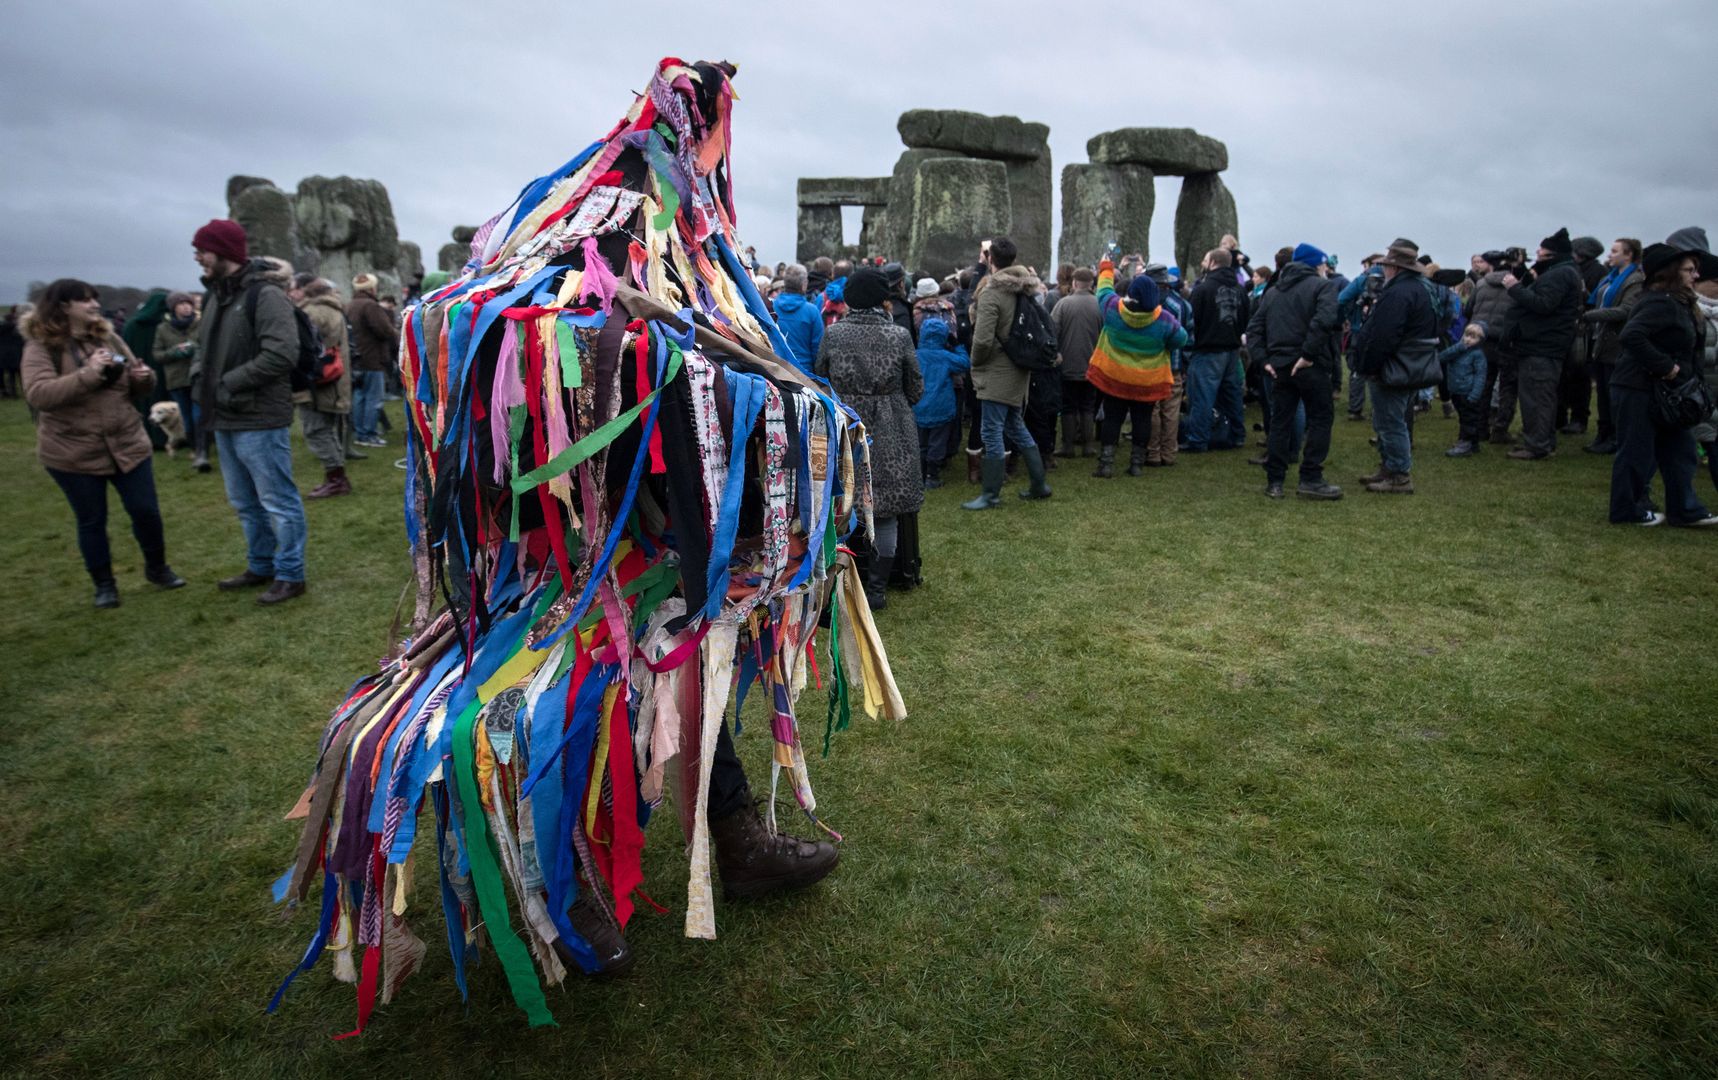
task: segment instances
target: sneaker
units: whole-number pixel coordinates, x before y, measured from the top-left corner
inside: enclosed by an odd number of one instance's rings
[[[1268,497],[1274,499],[1281,499],[1285,497],[1284,486],[1282,482],[1272,482],[1267,484],[1264,490],[1264,494]]]
[[[1340,487],[1324,481],[1312,482],[1303,481],[1298,484],[1296,492],[1298,497],[1322,501],[1333,501],[1340,500],[1343,496],[1343,492]]]
[[[359,446],[375,448],[388,446],[387,442],[379,436],[373,436],[369,437],[355,438],[354,443]]]
[[[1465,440],[1460,440],[1444,453],[1446,457],[1457,458],[1471,457],[1479,452],[1478,444]]]
[[[1701,518],[1669,523],[1678,527],[1695,528],[1710,527],[1718,525],[1718,515],[1708,514]]]
[[[1519,447],[1508,452],[1506,457],[1512,460],[1544,460],[1554,456],[1555,451],[1537,452],[1531,450],[1526,447]]]
[[[1664,523],[1665,517],[1663,514],[1655,511],[1648,511],[1644,518],[1634,523],[1642,527],[1651,527],[1658,526]]]

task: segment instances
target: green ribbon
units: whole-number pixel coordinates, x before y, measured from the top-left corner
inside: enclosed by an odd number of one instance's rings
[[[630,408],[557,455],[547,463],[522,476],[516,476],[510,485],[515,494],[521,494],[571,470],[610,444],[635,421],[660,393],[662,388],[676,377],[682,364],[682,353],[670,340],[670,358],[667,371],[661,383]]]

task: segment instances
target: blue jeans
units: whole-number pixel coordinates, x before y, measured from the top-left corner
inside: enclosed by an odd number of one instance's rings
[[[981,437],[985,457],[1004,458],[1006,446],[1020,450],[1037,447],[1025,424],[1021,407],[993,401],[981,401]]]
[[[1373,424],[1385,473],[1405,475],[1411,473],[1412,463],[1409,417],[1417,391],[1387,387],[1377,380],[1369,381],[1373,407]]]
[[[250,572],[288,582],[305,581],[306,521],[304,507],[292,473],[291,428],[283,427],[249,431],[215,431],[226,495],[239,518],[247,542],[247,565]]]
[[[1181,448],[1190,452],[1200,452],[1210,449],[1226,449],[1244,445],[1246,441],[1242,374],[1237,351],[1193,353],[1186,355],[1186,391],[1190,409],[1181,427]],[[1219,427],[1213,431],[1213,410],[1217,411]]]
[[[198,421],[199,411],[188,387],[168,391],[170,397],[179,407],[182,421],[184,425],[187,442],[197,451],[201,453],[205,448]]]
[[[382,405],[385,384],[384,373],[379,371],[353,371],[352,376],[352,413],[355,439],[372,440],[377,437],[377,415]]]

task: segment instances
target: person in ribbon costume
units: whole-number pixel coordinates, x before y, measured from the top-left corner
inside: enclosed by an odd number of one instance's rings
[[[684,933],[715,937],[713,877],[733,899],[808,885],[835,868],[839,836],[818,817],[795,706],[809,684],[827,691],[822,752],[858,703],[873,718],[907,715],[843,539],[872,519],[869,441],[860,419],[788,346],[740,258],[729,166],[733,66],[664,59],[622,122],[563,165],[525,186],[511,206],[477,230],[466,270],[407,309],[400,352],[407,450],[406,524],[418,585],[410,633],[395,655],[353,687],[328,724],[306,792],[292,814],[304,827],[292,864],[276,883],[276,898],[301,904],[321,885],[320,911],[308,948],[269,1006],[276,1008],[292,979],[331,952],[336,975],[358,984],[358,1031],[418,965],[427,947],[410,928],[412,850],[431,847],[455,981],[463,995],[470,954],[487,940],[530,1024],[553,1024],[542,990],[575,972],[614,973],[632,962],[623,934],[641,890],[644,825],[671,797],[691,852]],[[733,740],[746,697],[758,686],[771,746],[769,796],[755,803]],[[800,840],[776,826],[782,782],[821,840]]]

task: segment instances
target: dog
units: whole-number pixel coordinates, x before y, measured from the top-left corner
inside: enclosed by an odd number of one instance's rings
[[[165,401],[153,404],[149,411],[149,420],[168,435],[167,448],[170,458],[176,456],[176,448],[187,442],[185,426],[179,405],[175,402]]]

